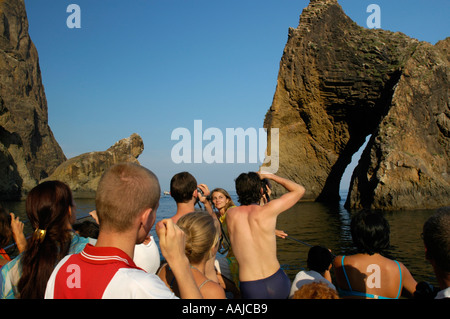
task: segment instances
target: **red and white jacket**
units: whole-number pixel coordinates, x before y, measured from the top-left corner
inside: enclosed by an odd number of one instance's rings
[[[159,299],[178,298],[167,287],[157,275],[149,274],[137,267],[131,258],[120,249],[112,247],[96,247],[88,244],[81,253],[67,256],[59,262],[48,281],[45,296],[46,299],[107,299],[111,298],[116,299],[145,299],[149,298],[154,299]]]

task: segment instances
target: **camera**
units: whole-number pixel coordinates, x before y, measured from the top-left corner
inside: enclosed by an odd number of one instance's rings
[[[262,184],[263,191],[266,199],[268,203],[270,201],[270,197],[267,190],[267,185],[269,189],[271,189],[271,185],[269,180],[266,178],[265,178],[261,180]]]

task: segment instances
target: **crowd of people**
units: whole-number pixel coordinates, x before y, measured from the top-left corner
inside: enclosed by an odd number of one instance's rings
[[[20,254],[12,260],[4,249],[0,249],[0,297],[8,299],[23,298],[72,299],[133,298],[173,299],[177,298],[210,299],[240,298],[245,299],[335,299],[346,298],[393,299],[402,297],[413,298],[450,298],[450,209],[442,209],[428,219],[423,226],[423,238],[426,258],[432,264],[439,287],[433,287],[423,282],[418,284],[409,271],[401,262],[387,258],[382,253],[389,245],[390,226],[381,213],[364,210],[354,214],[351,223],[351,235],[358,253],[348,256],[335,256],[327,247],[315,246],[308,251],[307,270],[300,271],[292,282],[282,269],[277,258],[277,237],[285,238],[288,234],[276,229],[277,217],[297,203],[304,195],[305,187],[277,175],[261,172],[242,173],[235,180],[239,205],[235,204],[227,191],[219,187],[210,191],[207,185],[201,184],[188,172],[177,173],[171,180],[170,193],[176,203],[177,210],[171,218],[164,219],[155,224],[161,191],[158,179],[154,173],[138,164],[122,163],[113,166],[105,172],[98,185],[95,202],[96,208],[91,214],[94,220],[75,224],[75,205],[71,190],[66,184],[58,181],[46,181],[32,189],[26,198],[26,212],[33,231],[28,241],[24,236],[23,223],[13,214],[0,208],[0,244],[2,248],[14,240]],[[277,183],[286,189],[285,194],[275,199],[270,198],[270,183]],[[150,232],[154,224],[159,241],[159,247]],[[202,202],[204,209],[199,210],[194,207]],[[161,263],[160,251],[164,259]]]

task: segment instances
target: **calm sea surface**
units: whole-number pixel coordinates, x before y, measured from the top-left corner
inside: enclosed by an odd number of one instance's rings
[[[343,207],[345,193],[340,204],[328,205],[312,202],[301,202],[279,216],[277,228],[286,232],[291,237],[309,244],[326,246],[336,255],[354,253],[349,227],[352,214]],[[420,236],[424,222],[436,211],[432,210],[418,210],[416,211],[400,211],[388,212],[384,214],[390,224],[391,230],[391,248],[385,252],[387,256],[402,262],[410,271],[417,282],[426,281],[438,286],[431,266],[425,259],[423,243]],[[306,261],[309,247],[290,239],[277,239],[278,249],[278,258],[283,268],[292,280],[299,271],[306,268]],[[157,221],[174,215],[176,208],[175,201],[169,196],[162,196],[157,213]],[[91,210],[95,209],[95,202],[91,199],[76,199],[78,219],[88,215]],[[22,221],[27,219],[24,202],[5,202],[4,206],[21,217]],[[30,226],[27,222],[24,229],[27,234],[31,232]],[[151,233],[157,241],[159,241],[153,227]],[[236,203],[236,196],[232,196]]]

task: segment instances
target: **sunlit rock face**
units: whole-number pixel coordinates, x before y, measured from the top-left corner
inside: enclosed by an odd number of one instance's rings
[[[357,167],[353,174],[346,204],[347,208],[400,209],[432,208],[450,205],[449,149],[450,115],[448,99],[449,77],[449,38],[434,45],[413,39],[401,33],[360,27],[345,14],[336,0],[315,0],[301,13],[299,26],[295,29],[290,28],[288,40],[281,60],[275,95],[264,122],[266,128],[279,128],[279,167],[278,174],[304,185],[307,190],[304,199],[331,202],[339,200],[339,187],[341,178],[354,153],[370,138]],[[274,184],[274,192],[277,197],[284,191]]]
[[[52,173],[54,169],[66,159],[65,155],[55,139],[48,123],[47,103],[40,72],[38,53],[28,33],[28,23],[24,0],[1,0],[0,5],[0,199],[19,199],[42,179]]]

